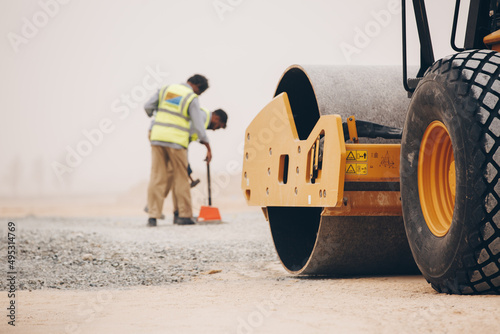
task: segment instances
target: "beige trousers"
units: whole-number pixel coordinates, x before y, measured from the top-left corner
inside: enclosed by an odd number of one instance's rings
[[[174,177],[172,165],[169,162],[167,169],[167,187],[164,196],[166,198],[172,189],[173,185],[173,177]],[[178,213],[179,211],[177,200],[176,195],[175,197],[175,192],[172,191],[172,196],[174,211]]]
[[[174,149],[174,148],[152,145],[152,161],[150,181],[148,189],[148,209],[150,218],[161,218],[162,210],[166,192],[172,189],[173,195],[176,200],[176,206],[178,207],[179,217],[192,217],[192,212],[190,186],[187,170],[188,161],[186,149]]]

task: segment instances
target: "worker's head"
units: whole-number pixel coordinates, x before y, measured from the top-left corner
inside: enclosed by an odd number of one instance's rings
[[[207,78],[202,75],[198,74],[194,75],[188,79],[187,83],[191,86],[193,90],[197,95],[201,95],[205,90],[209,88],[209,86]]]
[[[224,129],[226,128],[227,120],[228,117],[225,111],[221,109],[217,109],[212,112],[210,123],[208,127],[208,129],[215,130],[213,131],[220,129]]]

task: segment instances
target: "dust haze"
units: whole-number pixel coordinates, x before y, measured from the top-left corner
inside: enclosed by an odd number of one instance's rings
[[[196,72],[208,77],[211,87],[200,99],[202,105],[210,109],[223,108],[229,113],[228,129],[209,133],[213,152],[212,169],[215,175],[226,174],[226,188],[239,196],[239,174],[241,170],[244,131],[251,120],[270,100],[281,74],[290,64],[385,65],[401,66],[401,17],[390,10],[399,9],[400,0],[328,1],[231,1],[223,0],[171,1],[149,0],[72,1],[42,0],[38,1],[4,1],[0,3],[1,92],[0,133],[0,198],[36,199],[45,197],[113,194],[119,196],[132,191],[145,198],[144,188],[149,178],[150,152],[147,131],[150,121],[141,106],[163,84],[182,82]],[[449,43],[454,1],[427,2],[436,59],[452,52]],[[205,172],[203,145],[191,144],[189,155],[196,177],[202,177]],[[411,7],[408,7],[410,63],[418,64],[418,44]],[[359,31],[371,34],[360,42]]]

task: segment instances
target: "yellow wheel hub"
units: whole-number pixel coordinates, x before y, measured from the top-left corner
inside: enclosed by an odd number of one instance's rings
[[[451,140],[448,132],[444,124],[439,121],[434,121],[426,129],[422,139],[419,155],[418,174],[418,186],[420,202],[423,214],[428,227],[435,236],[440,237],[446,235],[450,228],[452,221],[455,202],[456,181],[455,164],[453,150]]]

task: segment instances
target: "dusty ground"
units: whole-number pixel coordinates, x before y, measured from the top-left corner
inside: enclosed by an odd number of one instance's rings
[[[45,290],[19,293],[20,306],[18,324],[14,333],[351,333],[498,333],[500,328],[499,301],[494,297],[466,297],[439,295],[429,288],[421,277],[396,277],[324,280],[282,279],[284,275],[276,262],[249,271],[239,267],[233,271],[204,276],[186,283],[161,287],[135,288],[125,290],[65,291]]]
[[[180,227],[172,225],[170,220],[165,221],[156,229],[146,229],[144,217],[111,218],[33,217],[2,218],[0,252],[5,253],[6,222],[10,220],[17,222],[18,247],[25,250],[17,264],[21,267],[18,283],[24,284],[16,294],[16,327],[7,325],[6,315],[9,299],[5,290],[0,293],[1,316],[0,333],[477,333],[500,333],[500,296],[454,296],[437,294],[421,276],[399,277],[377,277],[330,279],[304,279],[291,276],[283,270],[274,252],[267,224],[258,210],[254,211],[222,213],[225,224]],[[92,258],[83,259],[84,253],[91,252]]]

